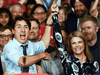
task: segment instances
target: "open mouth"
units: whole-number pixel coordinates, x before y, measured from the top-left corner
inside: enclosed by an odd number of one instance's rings
[[[21,34],[20,37],[23,41],[25,38],[25,34]]]

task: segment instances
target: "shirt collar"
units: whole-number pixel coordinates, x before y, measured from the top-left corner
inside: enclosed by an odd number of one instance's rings
[[[25,45],[21,43],[14,38],[13,39],[13,40],[18,46]],[[26,45],[28,45],[28,41],[27,40]]]

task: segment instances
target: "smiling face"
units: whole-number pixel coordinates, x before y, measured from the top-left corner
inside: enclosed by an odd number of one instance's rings
[[[32,41],[35,40],[33,41],[38,41],[39,35],[40,32],[38,23],[35,21],[30,21],[31,23],[31,30],[30,28],[28,39]]]
[[[26,44],[27,39],[29,31],[29,28],[27,23],[25,22],[27,21],[21,20],[22,21],[17,20],[15,24],[14,31],[13,29],[14,38],[21,43]]]
[[[9,41],[10,40],[12,40],[12,31],[9,29],[5,29],[7,30],[2,31],[4,32],[0,31],[0,46],[4,47]]]
[[[79,37],[73,37],[71,40],[71,48],[74,54],[74,56],[75,56],[79,55],[84,54],[85,45],[83,39]]]
[[[37,19],[38,19],[38,20],[40,24],[45,22],[46,17],[46,13],[44,9],[41,7],[37,7],[34,12],[32,16]]]
[[[83,3],[79,1],[76,1],[74,5],[75,14],[78,18],[82,17],[87,13],[87,9]]]
[[[8,24],[9,20],[10,17],[9,17],[8,13],[4,12],[3,11],[0,15],[0,23],[4,26],[6,26]]]
[[[23,10],[21,6],[17,5],[13,5],[11,11],[11,13],[14,20],[15,18],[15,17],[19,15],[22,16],[23,14],[22,10]]]
[[[91,21],[87,21],[83,23],[82,22],[81,29],[83,34],[87,37],[88,41],[91,41],[95,39],[97,35],[98,29],[98,27],[94,25],[95,24]]]
[[[61,0],[61,6],[65,8],[67,12],[68,11],[72,9],[71,8],[70,0]]]

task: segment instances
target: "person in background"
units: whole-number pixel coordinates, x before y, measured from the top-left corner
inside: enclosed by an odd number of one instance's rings
[[[37,42],[41,39],[39,39],[40,29],[40,25],[39,21],[35,18],[29,18],[29,20],[31,24],[31,28],[29,32],[28,40],[30,40],[32,42]]]
[[[4,4],[5,0],[0,0],[0,8],[2,8]]]
[[[79,19],[84,16],[87,15],[88,15],[88,11],[90,8],[91,4],[91,0],[83,0],[85,1],[81,0],[70,0],[70,2],[72,6],[73,8],[74,6],[74,11],[75,15],[73,15],[67,18],[66,23],[65,21],[65,26],[69,33],[73,32],[74,31],[80,30],[80,28],[78,28],[79,23]]]
[[[11,13],[13,20],[14,20],[16,16],[21,15],[19,16],[23,16],[23,8],[21,4],[19,3],[13,3],[10,7],[9,9]]]
[[[1,61],[3,72],[2,74],[7,74],[6,71],[6,66],[4,57],[4,53],[3,49],[5,45],[10,41],[8,40],[12,40],[13,36],[12,32],[12,28],[9,26],[4,26],[0,27],[0,55]]]
[[[90,11],[90,15],[93,16],[97,18],[99,29],[100,27],[100,0],[94,0],[93,5],[91,7]]]
[[[71,5],[70,0],[61,0],[61,7],[65,8],[66,11],[68,16],[69,17],[75,14],[73,13]]]
[[[23,14],[24,17],[29,18],[31,15],[30,16],[32,8],[36,5],[36,1],[34,0],[31,1],[29,0],[28,1],[25,5],[26,6],[26,10]]]
[[[45,28],[45,27],[47,24],[46,25],[47,13],[46,9],[43,5],[39,4],[36,4],[33,8],[31,12],[31,16],[34,18],[38,19],[38,20],[40,24],[40,31],[39,38],[41,38],[44,32]],[[54,47],[53,40],[53,28],[51,26],[51,38],[50,45]]]
[[[59,11],[58,18],[60,25],[61,26],[65,26],[65,21],[67,18],[67,14],[65,10],[65,8],[61,7],[59,7]]]
[[[23,8],[23,12],[25,12],[26,9],[25,4],[26,4],[28,0],[5,0],[3,7],[4,5],[4,7],[9,9],[12,4],[15,3],[20,3],[21,4]]]
[[[93,56],[94,60],[98,61],[100,65],[100,53],[99,55],[100,51],[100,30],[97,24],[97,19],[95,17],[91,16],[86,16],[82,18],[81,17],[79,24],[81,28],[82,33],[87,37],[89,48]]]
[[[0,24],[4,26],[8,25],[11,26],[12,22],[12,16],[10,11],[6,8],[0,8]]]

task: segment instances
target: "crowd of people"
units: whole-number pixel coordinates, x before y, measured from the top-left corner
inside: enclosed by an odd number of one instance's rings
[[[92,75],[96,74],[99,75],[100,73],[100,45],[100,17],[100,0],[0,0],[0,74],[10,74],[29,73],[38,73],[56,75]]]

